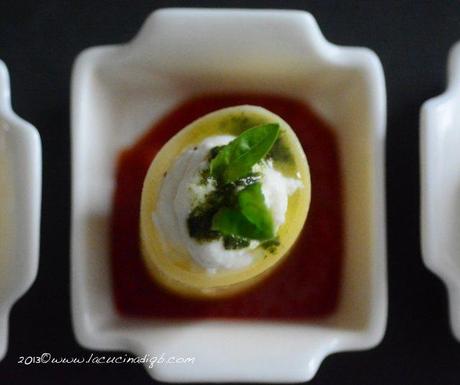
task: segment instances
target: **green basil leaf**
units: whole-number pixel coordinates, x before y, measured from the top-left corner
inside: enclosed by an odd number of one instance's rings
[[[274,237],[274,225],[272,215],[265,203],[260,183],[254,183],[239,192],[237,196],[238,202],[238,207],[233,208],[223,207],[214,215],[211,229],[219,232],[225,236],[237,236],[250,239],[265,240],[270,239]]]
[[[251,222],[242,214],[240,210],[236,208],[223,207],[213,216],[212,230],[218,231],[225,236],[236,236],[251,239],[265,239],[265,235],[261,232],[259,228]]]
[[[210,172],[216,179],[221,180],[225,183],[229,183],[239,179],[245,176],[251,172],[252,166],[264,158],[271,149],[279,135],[279,124],[275,123],[269,123],[250,128],[226,145],[221,148],[216,156],[210,161]]]
[[[246,187],[237,194],[238,203],[241,213],[252,223],[258,228],[263,237],[262,239],[269,239],[274,237],[274,226],[272,214],[266,205],[264,196],[262,190],[262,186],[260,182],[257,182]]]

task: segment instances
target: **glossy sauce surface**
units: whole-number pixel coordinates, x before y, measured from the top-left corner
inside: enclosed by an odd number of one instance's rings
[[[169,318],[221,318],[300,319],[328,315],[335,309],[339,294],[343,244],[341,172],[337,144],[331,129],[305,104],[288,98],[262,95],[210,95],[192,99],[180,105],[156,124],[134,145],[121,153],[118,159],[116,181],[111,222],[111,243],[112,279],[116,307],[122,315],[134,317]],[[217,109],[242,104],[250,104],[264,107],[283,118],[295,131],[303,147],[309,162],[312,185],[312,199],[308,218],[301,235],[291,253],[270,276],[256,287],[230,298],[211,300],[185,299],[169,293],[152,281],[144,265],[139,247],[139,220],[140,200],[144,177],[155,155],[169,138],[194,120]]]

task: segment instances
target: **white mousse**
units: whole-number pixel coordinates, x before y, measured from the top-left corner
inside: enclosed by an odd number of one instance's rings
[[[235,137],[228,135],[209,137],[195,147],[184,152],[176,161],[163,179],[155,212],[152,215],[153,221],[163,236],[179,248],[185,249],[195,262],[207,269],[211,273],[223,269],[235,270],[243,268],[251,264],[253,257],[253,250],[259,245],[259,241],[252,241],[248,247],[235,250],[225,250],[222,239],[205,242],[198,242],[189,235],[187,225],[187,219],[192,209],[205,200],[207,194],[215,189],[215,181],[209,179],[207,184],[202,183],[201,171],[208,167],[208,156],[211,149],[228,143]],[[262,173],[261,183],[266,205],[272,213],[276,231],[284,223],[288,202],[288,197],[303,185],[299,179],[287,178],[274,168],[272,162],[268,161],[254,166],[253,170]]]

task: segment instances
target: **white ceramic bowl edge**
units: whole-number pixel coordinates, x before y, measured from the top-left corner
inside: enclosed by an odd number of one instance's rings
[[[449,303],[451,328],[456,338],[460,340],[460,243],[458,233],[460,222],[458,218],[460,211],[460,154],[457,150],[460,146],[460,116],[458,107],[460,103],[460,42],[452,47],[449,53],[448,66],[448,83],[446,91],[441,95],[427,101],[422,105],[420,120],[421,192],[421,227],[423,260],[427,267],[443,280],[447,287]]]
[[[36,276],[38,267],[39,238],[41,197],[41,143],[37,130],[31,125],[16,115],[11,109],[9,77],[6,65],[0,60],[0,178],[3,178],[0,208],[0,236],[2,240],[0,247],[1,272],[0,279],[0,358],[6,353],[8,334],[8,320],[11,307],[26,291],[30,287]]]

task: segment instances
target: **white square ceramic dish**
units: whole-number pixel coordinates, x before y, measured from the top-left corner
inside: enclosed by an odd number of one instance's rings
[[[446,285],[448,290],[451,326],[455,336],[460,340],[460,238],[459,234],[460,218],[460,80],[460,42],[450,50],[448,68],[448,86],[446,92],[425,102],[421,109],[420,136],[421,170],[421,221],[423,258],[426,266],[441,278]]]
[[[193,365],[157,365],[148,370],[155,379],[167,381],[228,381],[297,382],[311,379],[325,356],[334,352],[371,348],[381,340],[386,325],[387,305],[384,192],[384,148],[386,107],[384,77],[381,65],[375,54],[368,49],[337,46],[325,41],[312,15],[299,11],[249,10],[165,9],[152,14],[133,41],[125,45],[98,47],[87,50],[79,56],[74,67],[72,89],[72,197],[72,307],[74,328],[78,341],[87,348],[127,350],[137,355],[162,353],[197,357]],[[222,92],[261,92],[281,94],[307,101],[334,126],[338,140],[344,176],[346,250],[339,307],[334,315],[323,319],[298,323],[239,321],[209,321],[177,322],[124,319],[116,313],[112,300],[108,247],[108,224],[114,181],[114,161],[119,150],[135,141],[151,124],[179,102],[197,93]]]
[[[41,175],[42,171],[41,156],[41,142],[37,131],[34,127],[17,116],[11,109],[9,76],[6,65],[0,60],[0,359],[5,356],[8,340],[8,324],[9,314],[12,306],[26,291],[30,287],[36,276],[38,267],[39,235],[41,196]]]

